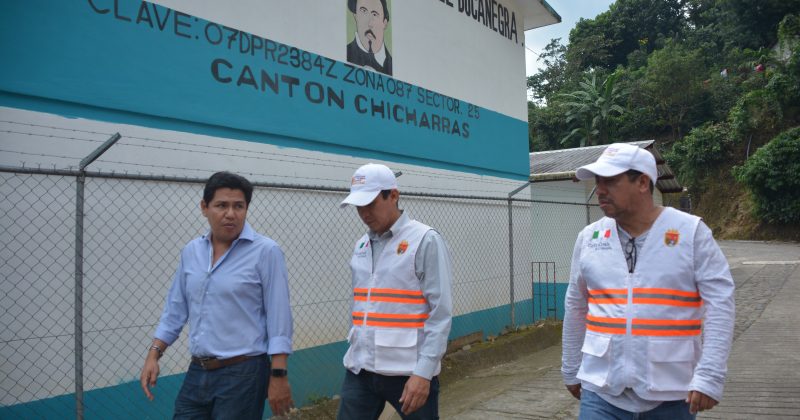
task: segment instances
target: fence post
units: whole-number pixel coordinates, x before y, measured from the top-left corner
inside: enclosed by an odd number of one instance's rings
[[[586,208],[586,225],[589,225],[591,222],[590,208],[590,204],[589,204],[596,191],[596,184],[587,198],[585,206]]]
[[[85,168],[111,147],[121,137],[119,133],[115,134],[82,160],[79,166],[79,173],[76,179],[75,263],[74,318],[75,373],[76,420],[84,419],[83,358],[83,252],[84,198],[86,172]]]
[[[74,318],[75,373],[76,419],[80,420],[84,418],[83,395],[83,332],[82,328],[83,310],[83,235],[85,171],[82,169],[76,179],[75,250],[75,255]]]
[[[512,213],[513,196],[515,195],[532,183],[528,181],[508,194],[508,212],[509,234],[509,259],[510,281],[510,326],[513,331],[515,328],[515,307],[514,284],[514,271],[513,240],[513,211]]]

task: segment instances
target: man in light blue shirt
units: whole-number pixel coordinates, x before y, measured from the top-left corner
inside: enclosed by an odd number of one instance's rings
[[[287,359],[292,350],[292,318],[289,300],[288,277],[283,253],[276,242],[255,232],[245,219],[254,187],[243,177],[227,172],[217,172],[206,183],[200,207],[210,226],[208,233],[192,241],[184,247],[160,321],[147,355],[141,377],[141,386],[146,396],[152,400],[151,388],[155,386],[159,371],[158,361],[168,346],[176,341],[185,323],[189,323],[189,349],[192,361],[175,404],[174,418],[201,418],[262,419],[264,402],[267,397],[274,415],[286,414],[293,404],[287,374]]]

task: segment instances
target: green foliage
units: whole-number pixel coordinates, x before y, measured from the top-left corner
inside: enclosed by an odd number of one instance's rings
[[[702,48],[708,56],[717,59],[721,57],[715,54],[724,54],[731,49],[742,48],[757,49],[763,47],[772,47],[777,41],[778,24],[788,14],[800,10],[800,0],[686,0],[686,7],[689,27],[693,29],[687,33],[686,41],[696,48]]]
[[[607,11],[599,15],[594,19],[581,19],[570,33],[570,42],[567,55],[570,66],[575,66],[578,71],[584,71],[590,69],[601,69],[612,70],[621,65],[627,65],[630,54],[636,51],[643,51],[646,55],[663,44],[664,40],[678,37],[685,29],[683,0],[617,0]]]
[[[651,139],[659,132],[660,128],[654,115],[653,108],[646,106],[639,106],[627,109],[625,113],[611,119],[610,124],[614,129],[614,136],[617,140],[624,141],[629,141]]]
[[[568,144],[578,138],[580,146],[603,144],[608,143],[610,128],[609,124],[613,116],[622,115],[625,111],[620,104],[624,102],[628,92],[616,83],[620,73],[616,72],[609,76],[598,86],[595,72],[579,83],[581,89],[556,96],[566,110],[566,123],[572,124],[574,128],[561,140],[561,144]]]
[[[743,183],[750,191],[754,200],[756,216],[767,222],[788,224],[800,222],[800,159],[800,126],[783,132],[757,151],[743,166],[735,168],[733,172],[739,182]]]
[[[637,86],[635,97],[639,98],[639,102],[651,106],[659,123],[669,126],[673,134],[673,139],[679,138],[686,129],[698,121],[702,121],[703,113],[708,103],[708,94],[704,87],[704,81],[707,75],[706,64],[702,56],[698,50],[691,50],[680,44],[668,41],[665,47],[652,53],[649,58],[644,74]]]
[[[564,117],[564,110],[557,104],[552,104],[548,106],[538,106],[532,102],[528,102],[529,140],[529,152],[559,149],[560,145],[561,133],[567,130],[567,126]]]
[[[779,42],[783,43],[795,41],[800,37],[800,16],[793,14],[788,14],[783,18],[779,24],[778,35]]]
[[[708,123],[702,126],[692,129],[689,134],[673,145],[672,150],[665,155],[668,164],[677,171],[679,181],[686,186],[693,187],[713,169],[728,158],[732,142],[728,125],[723,123],[719,124]]]
[[[539,102],[548,100],[564,87],[567,79],[566,58],[565,60],[566,47],[560,43],[560,38],[552,39],[538,59],[543,62],[544,66],[538,73],[532,76],[528,77],[527,84],[528,88],[531,92],[534,99]]]
[[[783,116],[782,109],[779,102],[773,93],[766,89],[759,89],[747,93],[739,98],[735,106],[731,109],[729,117],[732,129],[732,133],[736,138],[743,139],[759,131],[771,131],[776,129],[783,120]]]
[[[599,15],[594,20],[581,19],[576,26],[570,33],[570,40],[566,55],[569,73],[579,73],[591,69],[602,68],[606,69],[613,68],[612,53],[616,48],[620,41],[614,39],[612,34],[607,31],[610,26],[609,19],[609,11]]]
[[[714,122],[719,122],[727,120],[730,109],[736,104],[742,93],[742,85],[733,81],[729,78],[724,78],[716,74],[704,81],[704,87],[709,94],[710,98],[708,113],[707,117]]]
[[[800,0],[617,0],[609,9],[595,18],[581,20],[570,33],[569,43],[566,47],[554,40],[542,55],[547,68],[529,79],[529,86],[537,103],[529,108],[529,138],[531,150],[544,150],[606,143],[615,140],[657,139],[660,146],[671,149],[667,160],[685,185],[701,190],[708,178],[745,158],[745,148],[753,150],[787,128],[800,125],[800,17]],[[610,83],[605,77],[614,70]],[[760,63],[765,71],[754,71]],[[726,68],[727,78],[719,73]]]

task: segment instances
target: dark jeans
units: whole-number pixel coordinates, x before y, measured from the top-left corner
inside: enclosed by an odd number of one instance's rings
[[[267,384],[268,359],[265,354],[236,364],[211,371],[207,371],[191,363],[175,403],[174,419],[262,419],[264,410]]]
[[[611,419],[618,420],[694,420],[696,416],[689,413],[689,404],[683,400],[671,401],[665,401],[652,410],[640,413],[633,413],[619,408],[608,403],[595,393],[582,388],[581,393],[579,420],[607,420]]]
[[[337,420],[359,420],[366,419],[373,420],[378,419],[387,401],[394,407],[402,419],[434,420],[439,418],[438,413],[438,403],[439,385],[438,376],[431,379],[429,395],[424,405],[408,416],[401,413],[402,404],[398,402],[409,376],[385,376],[362,370],[357,376],[347,369],[342,387],[340,404],[337,416]]]

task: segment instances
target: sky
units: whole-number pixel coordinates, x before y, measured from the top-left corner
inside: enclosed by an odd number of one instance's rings
[[[535,74],[543,64],[537,61],[537,55],[543,52],[547,44],[554,38],[561,38],[561,42],[566,45],[568,41],[570,31],[581,18],[590,19],[607,10],[614,0],[545,0],[561,17],[563,22],[527,31],[525,35],[526,49],[526,72],[528,76]]]

